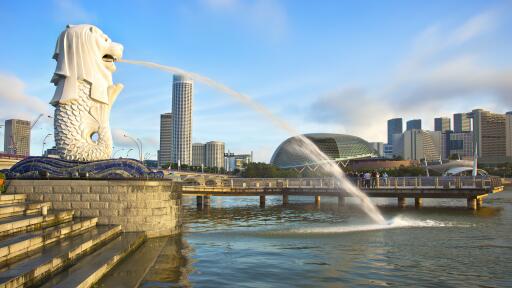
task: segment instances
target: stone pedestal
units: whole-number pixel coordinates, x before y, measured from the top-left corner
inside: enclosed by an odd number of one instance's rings
[[[147,233],[148,237],[171,235],[181,232],[182,221],[181,194],[174,183],[169,180],[8,180],[7,193],[20,194],[26,194],[28,201],[50,201],[53,210],[74,210],[76,217],[98,217],[98,224],[120,224],[124,232],[142,231]]]

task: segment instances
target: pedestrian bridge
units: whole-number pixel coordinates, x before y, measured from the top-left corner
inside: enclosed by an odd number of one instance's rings
[[[396,198],[399,207],[405,207],[407,198],[413,198],[416,207],[420,207],[424,198],[452,198],[466,199],[468,208],[477,210],[483,203],[483,199],[490,194],[504,191],[500,177],[484,176],[475,177],[404,177],[374,178],[368,183],[359,178],[347,178],[370,197],[385,198]],[[260,205],[265,206],[265,196],[279,195],[283,197],[283,204],[288,204],[288,196],[315,196],[315,203],[319,204],[321,196],[337,197],[339,205],[343,205],[346,197],[353,197],[341,188],[337,179],[330,178],[223,178],[204,180],[192,179],[185,179],[181,184],[182,195],[190,195],[197,196],[198,205],[209,205],[209,196],[260,196]]]

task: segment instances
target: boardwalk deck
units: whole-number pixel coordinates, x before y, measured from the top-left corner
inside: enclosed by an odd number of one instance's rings
[[[490,194],[504,191],[499,178],[487,177],[483,178],[463,177],[452,178],[442,177],[409,177],[407,178],[392,178],[385,181],[374,182],[374,188],[359,187],[367,196],[381,198],[397,198],[399,206],[403,206],[406,198],[414,198],[417,207],[421,206],[421,199],[426,198],[467,199],[468,208],[476,209],[482,205],[483,198]],[[287,202],[288,196],[314,196],[317,203],[322,196],[328,196],[342,198],[353,196],[335,184],[334,179],[316,178],[303,179],[232,179],[217,186],[199,185],[190,185],[184,182],[181,189],[183,195],[192,195],[207,198],[200,203],[208,203],[209,196],[260,196],[260,204],[264,205],[265,196],[283,195],[283,202]],[[356,179],[352,179],[355,185],[362,186]],[[290,180],[295,181],[290,186]],[[345,202],[341,198],[340,202]]]

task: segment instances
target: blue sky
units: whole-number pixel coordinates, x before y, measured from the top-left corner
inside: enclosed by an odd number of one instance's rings
[[[421,118],[426,128],[433,129],[433,118],[480,107],[499,112],[512,111],[512,1],[244,1],[230,0],[180,1],[4,1],[0,2],[0,120],[13,117],[32,119],[42,112],[53,114],[53,109],[48,103],[55,89],[49,81],[56,63],[51,58],[57,37],[67,24],[91,23],[98,26],[114,41],[124,44],[124,58],[150,61],[178,67],[210,77],[252,97],[304,133],[315,132],[349,133],[371,141],[386,141],[386,119],[393,117]],[[193,121],[193,142],[216,140],[225,141],[227,150],[240,153],[254,151],[256,160],[268,162],[276,146],[289,136],[261,116],[227,96],[197,82],[195,86]],[[112,109],[111,122],[116,147],[128,147],[132,144],[117,136],[125,132],[144,141],[144,150],[156,156],[159,134],[159,114],[171,111],[171,74],[118,62],[114,82],[124,83],[125,88]],[[43,120],[33,129],[32,154],[40,154],[43,137],[53,130],[51,121]]]

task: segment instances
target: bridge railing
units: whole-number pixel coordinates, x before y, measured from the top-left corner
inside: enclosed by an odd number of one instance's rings
[[[390,177],[386,178],[380,177],[367,180],[357,177],[349,177],[348,179],[355,185],[362,189],[382,189],[425,188],[448,189],[473,188],[492,189],[492,188],[502,186],[501,182],[501,178],[490,176],[479,176],[475,177],[469,176],[447,176],[431,177],[421,176],[419,177]],[[207,182],[201,185],[220,187],[243,188],[332,188],[340,186],[335,178],[324,178],[232,178]]]

